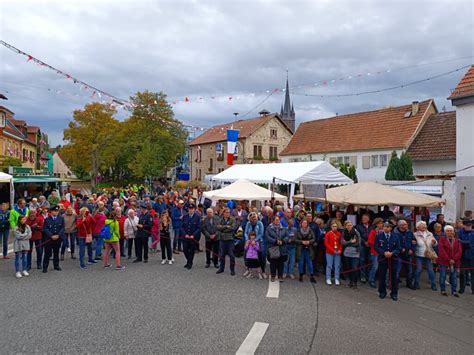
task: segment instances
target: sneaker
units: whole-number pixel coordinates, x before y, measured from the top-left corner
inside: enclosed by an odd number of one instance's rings
[[[294,280],[295,278],[296,277],[292,274],[289,274],[290,279]]]
[[[446,291],[441,291],[441,295],[446,296],[448,296]]]
[[[235,276],[235,271],[231,271],[231,276]]]
[[[23,275],[24,276],[29,276],[29,273],[25,270],[24,269],[22,273]]]
[[[88,268],[84,265],[85,266],[80,266],[80,269],[86,269]]]
[[[283,279],[286,279],[287,275],[285,272],[283,275]]]
[[[258,273],[258,277],[261,281],[263,278],[262,273]]]
[[[246,277],[248,279],[252,278],[253,276],[253,274],[249,273],[248,273]]]
[[[16,272],[15,276],[17,277],[15,278],[22,278],[22,276],[21,272]]]
[[[365,277],[361,277],[361,281],[362,283],[366,283],[366,278]]]
[[[311,276],[310,278],[310,282],[316,284],[317,282],[315,278],[313,277],[315,276]]]
[[[271,282],[275,282],[275,277],[271,277]]]
[[[326,284],[330,286],[332,285],[332,283],[331,279],[326,279]]]
[[[171,262],[173,262],[174,264],[175,260],[174,257],[173,259],[172,257]]]
[[[125,268],[125,266],[116,266],[114,270],[124,270]]]
[[[174,260],[174,259],[170,260],[168,262],[169,265],[172,265]]]
[[[106,264],[108,265],[104,265],[104,268],[108,268],[111,267],[111,264]]]
[[[262,273],[263,279],[267,279],[268,277],[269,276],[265,273]]]
[[[12,259],[8,256],[3,256],[3,259],[7,260],[10,259]]]
[[[166,258],[165,260],[164,258],[161,263],[161,265],[165,265],[167,262]]]
[[[69,253],[71,253],[71,250],[68,246],[67,251]]]
[[[250,271],[248,270],[246,270],[243,275],[243,277],[247,277],[250,273]]]
[[[335,281],[335,285],[338,286],[340,285],[340,282],[337,278]]]

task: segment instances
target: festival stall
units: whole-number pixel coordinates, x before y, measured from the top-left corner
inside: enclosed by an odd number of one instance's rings
[[[388,205],[395,206],[418,207],[439,207],[445,203],[443,199],[420,193],[413,192],[372,182],[359,182],[361,183],[327,189],[325,198],[307,198],[302,194],[293,196],[295,200],[304,200],[326,202],[331,204],[340,205],[369,206],[381,206]]]
[[[272,184],[283,185],[290,185],[290,203],[292,203],[296,185],[318,185],[322,186],[331,185],[351,184],[354,182],[329,163],[325,161],[312,161],[308,162],[282,163],[260,164],[240,164],[234,165],[213,177],[211,181],[223,184],[227,182],[234,182],[240,179],[246,179],[253,183],[262,183],[270,185]]]
[[[12,175],[1,172],[0,173],[0,183],[5,184],[3,183],[8,184],[9,193],[10,205],[13,206],[14,201],[14,197],[15,193],[14,190],[13,177]]]
[[[272,198],[285,204],[287,203],[287,197],[283,195],[276,193],[255,184],[245,179],[240,179],[221,189],[203,192],[203,196],[213,201],[226,200],[232,200],[241,201],[245,200],[252,201],[270,201]]]

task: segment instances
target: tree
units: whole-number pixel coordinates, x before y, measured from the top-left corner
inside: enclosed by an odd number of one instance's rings
[[[124,123],[127,140],[127,154],[131,154],[134,158],[129,160],[128,167],[136,177],[140,178],[161,176],[165,174],[167,170],[175,165],[176,157],[184,152],[187,138],[187,132],[182,123],[174,118],[174,114],[171,107],[166,100],[166,96],[163,92],[156,93],[148,91],[138,92],[131,99],[133,109],[132,114]]]
[[[115,153],[114,150],[117,144],[116,136],[119,128],[119,121],[112,116],[117,112],[110,104],[90,103],[85,106],[83,110],[75,110],[73,114],[73,119],[64,131],[64,140],[67,144],[62,147],[61,151],[67,163],[71,166],[72,170],[80,172],[89,171],[92,185],[94,187],[96,182],[96,178],[100,172],[106,171],[114,160]]]
[[[8,173],[9,167],[12,166],[17,167],[21,167],[22,165],[22,161],[19,159],[14,157],[8,156],[4,156],[1,161],[0,164],[0,170],[5,173]]]
[[[413,168],[411,159],[407,153],[403,152],[399,158],[395,150],[393,152],[384,178],[388,181],[394,180],[395,181],[406,181],[415,180],[413,173]]]
[[[404,152],[403,151],[400,158],[400,162],[401,172],[402,172],[401,177],[403,181],[408,181],[415,180],[415,178],[413,174],[413,163],[408,153]]]
[[[356,182],[357,184],[358,180],[356,173],[356,169],[354,165],[343,164],[339,164],[339,170],[345,175],[354,181],[355,184]]]

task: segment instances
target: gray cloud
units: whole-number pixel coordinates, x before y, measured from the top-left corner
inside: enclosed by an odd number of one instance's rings
[[[405,66],[473,55],[473,28],[472,1],[251,1],[86,1],[76,2],[27,0],[21,1],[5,0],[0,3],[1,20],[0,38],[63,70],[112,94],[125,98],[140,90],[163,90],[172,98],[222,96],[219,100],[180,102],[175,107],[175,115],[186,123],[205,127],[231,120],[233,112],[245,113],[257,105],[267,94],[261,91],[284,86],[287,67],[292,85],[307,83],[393,68],[393,72],[340,81],[321,87],[294,88],[294,92],[317,94],[337,94],[371,90],[397,85],[441,73],[472,62],[472,58],[462,60],[395,70]],[[54,144],[61,144],[62,133],[74,110],[93,100],[89,93],[79,90],[79,86],[29,62],[4,48],[0,48],[0,92],[8,91],[9,101],[0,103],[9,107],[18,116],[50,133]],[[446,98],[464,73],[460,72],[427,83],[378,94],[344,98],[326,98],[292,95],[298,121],[404,103],[434,97],[439,108],[450,105]],[[282,93],[276,93],[247,117],[251,117],[262,108],[278,111],[283,99]]]

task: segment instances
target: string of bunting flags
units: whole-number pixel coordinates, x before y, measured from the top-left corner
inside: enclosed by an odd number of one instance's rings
[[[33,62],[48,69],[80,86],[79,90],[90,93],[89,98],[108,99],[108,103],[114,106],[129,110],[135,107],[133,103],[128,100],[122,99],[77,78],[25,52],[0,39],[0,44],[14,52],[27,58],[27,62]],[[266,101],[273,94],[286,92],[286,88],[275,88],[246,93],[237,93],[225,95],[199,96],[193,96],[189,95],[182,98],[171,98],[166,101],[158,102],[153,103],[164,106],[169,104],[174,106],[183,103],[201,102],[209,100],[216,100],[224,102],[230,102],[244,98],[253,97],[263,94],[267,95],[262,103]],[[291,90],[309,87],[326,87],[342,81],[349,80],[366,78],[394,72],[400,70],[432,64],[436,64],[472,58],[474,56],[465,56],[467,57],[454,58],[426,63],[417,64],[401,67],[382,70],[375,70],[363,73],[322,80],[315,82],[291,86]],[[449,74],[467,68],[465,66],[443,74],[402,85],[370,91],[342,94],[325,95],[296,92],[291,92],[296,95],[320,97],[340,97],[355,96],[386,91],[401,88]],[[57,90],[49,88],[44,89],[54,93],[77,98],[86,96],[76,94],[71,94],[62,90]],[[240,117],[243,117],[254,110],[253,109]]]

